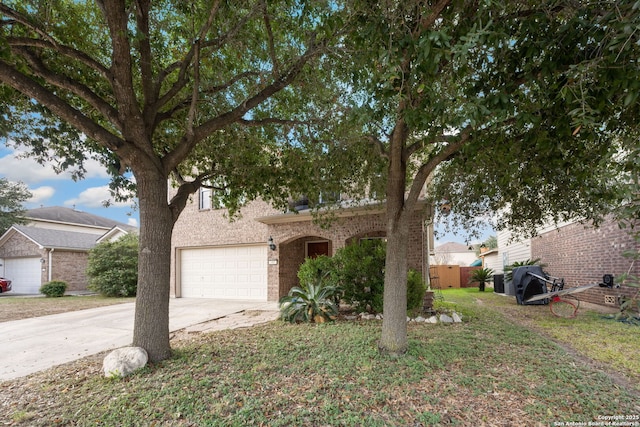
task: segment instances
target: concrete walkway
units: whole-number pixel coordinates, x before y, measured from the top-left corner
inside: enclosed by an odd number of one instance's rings
[[[133,335],[134,311],[134,303],[124,303],[110,306],[14,321],[0,323],[0,381],[17,378],[85,357],[131,344]],[[241,312],[253,313],[268,312],[263,315],[248,315],[232,322],[217,322],[228,327],[248,326],[277,318],[277,303],[203,299],[171,298],[170,303],[170,332],[188,328],[194,331],[203,331],[216,328],[213,321]]]

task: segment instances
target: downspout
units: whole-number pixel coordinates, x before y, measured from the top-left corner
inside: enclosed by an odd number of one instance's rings
[[[422,222],[423,234],[423,263],[422,267],[423,271],[423,278],[427,285],[427,290],[431,290],[430,270],[429,257],[431,248],[430,247],[430,232],[433,221],[431,217],[429,219]]]
[[[48,253],[48,280],[49,282],[52,281],[52,253],[54,252],[55,248],[50,248],[49,252]]]

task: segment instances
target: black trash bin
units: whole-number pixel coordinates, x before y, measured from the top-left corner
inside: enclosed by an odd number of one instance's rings
[[[493,282],[494,292],[497,293],[504,293],[504,274],[495,274],[493,277]]]

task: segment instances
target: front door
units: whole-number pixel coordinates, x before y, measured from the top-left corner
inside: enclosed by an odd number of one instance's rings
[[[315,258],[319,256],[324,255],[329,256],[329,241],[315,241],[311,242],[307,242],[306,247],[306,258]]]

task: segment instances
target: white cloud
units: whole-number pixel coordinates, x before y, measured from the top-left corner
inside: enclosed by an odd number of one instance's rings
[[[8,148],[0,151],[3,155],[0,159],[0,171],[3,171],[1,175],[11,181],[20,181],[28,184],[32,184],[48,180],[70,180],[72,175],[68,172],[64,172],[60,174],[56,174],[51,164],[42,165],[35,161],[35,159],[29,157],[21,158],[25,151]],[[86,160],[85,165],[86,171],[85,178],[109,178],[105,167],[95,160]]]
[[[138,222],[136,218],[129,218],[127,222],[127,224],[131,226],[138,227]]]
[[[40,187],[28,190],[31,192],[32,196],[26,203],[37,205],[42,204],[48,200],[54,195],[56,191],[53,187],[49,186],[42,186]]]
[[[128,207],[132,204],[129,202],[115,202],[112,197],[108,185],[89,188],[83,191],[75,198],[64,201],[64,206],[74,206],[78,207],[82,206],[90,208],[97,208],[104,207],[104,201],[110,201],[110,206],[119,207]]]

